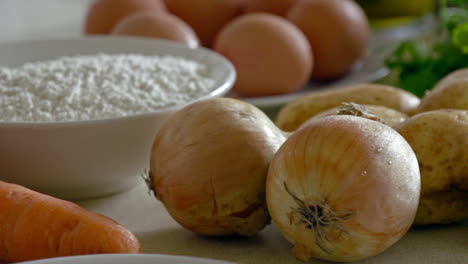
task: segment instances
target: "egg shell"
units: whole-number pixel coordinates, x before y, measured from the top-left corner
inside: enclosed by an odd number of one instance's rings
[[[237,73],[237,80],[233,89],[238,94],[242,96],[262,96],[289,93],[301,89],[309,79],[313,64],[313,55],[306,37],[297,27],[282,17],[265,13],[251,13],[237,18],[225,26],[216,38],[214,49],[229,59],[235,66]]]
[[[114,26],[123,18],[134,12],[150,10],[159,10],[163,11],[167,10],[163,0],[95,0],[88,8],[84,23],[84,34],[109,34]]]
[[[245,5],[246,5],[245,10],[247,13],[258,12],[265,12],[274,14],[282,16],[284,16],[294,3],[298,1],[299,0],[246,0]]]
[[[155,38],[175,41],[186,45],[191,48],[197,48],[199,43],[196,35],[192,28],[182,20],[175,16],[166,12],[155,11],[146,11],[134,13],[122,19],[113,29],[111,34],[122,35],[137,36]]]
[[[196,33],[203,46],[212,47],[212,42],[221,28],[231,20],[243,13],[244,5],[244,0],[164,0],[169,11],[183,20],[191,26]]]
[[[308,0],[296,2],[289,11],[286,17],[303,31],[307,37],[314,52],[315,66],[311,78],[323,80],[339,78],[349,72],[354,64],[365,55],[367,50],[370,30],[367,18],[361,7],[355,2],[351,0]]]

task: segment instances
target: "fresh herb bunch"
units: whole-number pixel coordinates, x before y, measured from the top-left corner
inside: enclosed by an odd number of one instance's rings
[[[412,40],[402,42],[386,61],[386,65],[393,71],[396,71],[398,75],[397,86],[409,91],[420,97],[424,95],[426,91],[432,89],[435,84],[442,78],[451,72],[461,68],[468,67],[468,0],[441,0],[439,9],[440,29],[441,38],[432,43],[428,43],[427,40]]]

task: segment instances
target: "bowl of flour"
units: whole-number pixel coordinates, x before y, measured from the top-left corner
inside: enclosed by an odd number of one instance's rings
[[[141,38],[97,36],[93,37],[45,40],[0,44],[0,180],[20,184],[38,191],[66,199],[80,199],[108,195],[129,189],[142,180],[141,176],[148,167],[151,146],[158,129],[167,116],[186,105],[196,101],[225,95],[233,85],[236,77],[233,65],[221,55],[204,48],[193,49],[168,41]]]

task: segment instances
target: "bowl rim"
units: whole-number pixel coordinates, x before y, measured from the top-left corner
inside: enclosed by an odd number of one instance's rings
[[[151,263],[155,261],[167,261],[173,263],[190,263],[197,264],[195,263],[218,264],[236,264],[238,263],[226,260],[202,257],[198,256],[180,255],[169,254],[155,253],[116,253],[104,254],[100,254],[79,255],[71,256],[66,256],[35,260],[23,262],[19,262],[18,264],[22,263],[25,264],[42,264],[53,263],[53,264],[65,262],[69,262],[76,263],[80,262],[89,263],[95,262],[96,263],[102,260],[110,260],[119,259],[123,262],[127,262],[138,259],[143,261]]]
[[[82,125],[102,124],[123,121],[142,119],[168,113],[175,111],[195,102],[215,97],[227,95],[237,79],[237,73],[233,64],[223,55],[213,50],[204,47],[190,48],[180,43],[172,41],[145,37],[104,35],[83,35],[85,36],[63,37],[59,37],[44,39],[9,41],[0,43],[0,50],[4,47],[10,47],[20,45],[33,45],[49,43],[54,43],[78,41],[105,41],[130,42],[144,44],[157,44],[159,48],[166,48],[184,50],[184,52],[189,52],[193,54],[200,53],[211,58],[224,65],[226,68],[227,75],[225,81],[220,81],[220,85],[209,93],[189,101],[181,105],[176,105],[147,112],[116,117],[100,118],[88,120],[56,121],[34,122],[10,122],[0,121],[0,128],[41,127],[64,127]],[[136,50],[132,52],[122,52],[120,53],[144,54]],[[77,56],[75,55],[67,55],[58,55],[56,58],[63,56]],[[105,53],[105,51],[100,52],[95,52],[95,54],[100,53]],[[109,54],[117,54],[115,51]],[[0,67],[9,67],[1,65]]]

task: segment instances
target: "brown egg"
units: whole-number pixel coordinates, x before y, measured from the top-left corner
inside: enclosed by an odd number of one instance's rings
[[[279,16],[263,13],[251,13],[237,18],[225,26],[216,38],[214,49],[229,59],[235,67],[237,72],[237,80],[233,89],[238,94],[242,96],[263,96],[288,93],[300,90],[309,79],[313,63],[312,51],[305,35],[289,21]]]
[[[162,0],[95,0],[89,7],[85,18],[84,29],[84,34],[106,34],[110,33],[113,27],[124,17],[134,12],[149,10],[166,10],[166,6]]]
[[[298,1],[299,0],[246,0],[245,2],[246,8],[245,6],[245,10],[247,13],[256,12],[266,12],[279,15],[284,16],[294,3]]]
[[[368,44],[370,30],[367,18],[362,9],[358,4],[351,0],[307,0],[296,2],[288,12],[287,18],[300,28],[306,35],[311,45],[314,52],[314,70],[312,76],[315,79],[333,79],[341,76],[349,72],[353,64],[365,55]]]
[[[195,33],[187,23],[173,15],[165,12],[155,11],[144,11],[131,14],[120,21],[112,30],[112,34],[121,35],[138,36],[164,39],[174,41],[184,44],[191,48],[198,48],[198,39]]]
[[[169,11],[189,24],[196,33],[203,46],[211,47],[215,36],[224,25],[231,20],[242,13],[244,0],[164,0]]]

